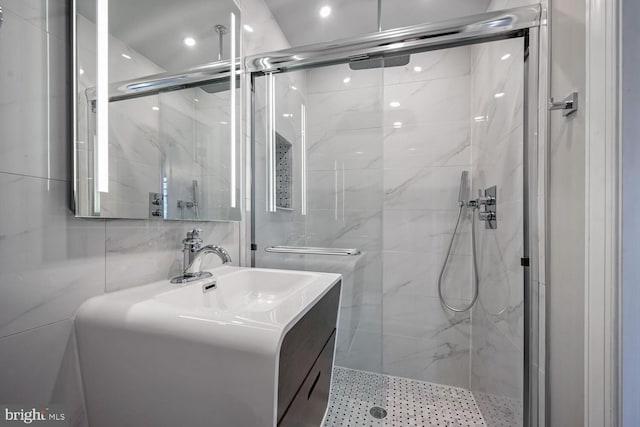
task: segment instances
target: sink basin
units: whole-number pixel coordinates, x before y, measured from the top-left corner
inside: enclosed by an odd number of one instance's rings
[[[258,269],[246,269],[203,280],[202,286],[187,286],[160,294],[155,297],[156,300],[170,305],[179,305],[191,308],[199,307],[220,312],[229,312],[244,313],[272,311],[286,300],[295,292],[305,287],[318,277],[316,274],[303,272],[277,271]],[[209,291],[202,291],[208,287]]]
[[[181,285],[163,281],[95,297],[83,303],[76,315],[75,326],[89,421],[91,426],[173,426],[180,425],[201,426],[217,425],[234,426],[277,426],[277,411],[280,352],[286,337],[313,313],[322,314],[317,307],[331,295],[339,295],[341,276],[336,274],[281,270],[255,269],[224,266],[211,271],[213,277]],[[289,347],[304,350],[309,343]],[[302,359],[302,355],[296,355],[289,364]],[[338,300],[334,298],[336,310],[330,310],[336,315]],[[324,340],[332,330],[325,330]]]

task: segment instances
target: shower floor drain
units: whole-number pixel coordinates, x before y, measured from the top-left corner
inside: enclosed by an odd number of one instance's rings
[[[369,411],[372,416],[377,419],[381,419],[386,417],[388,412],[384,409],[380,407],[376,406],[374,406]]]
[[[428,427],[432,426],[447,427],[487,427],[471,391],[460,388],[369,372],[335,367],[333,374],[330,398],[327,413],[322,426],[327,427]],[[511,422],[510,427],[520,424]]]

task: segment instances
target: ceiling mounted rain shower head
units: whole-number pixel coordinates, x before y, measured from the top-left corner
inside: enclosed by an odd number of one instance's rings
[[[223,35],[227,33],[228,31],[227,27],[219,24],[214,26],[214,30],[219,34]]]
[[[228,33],[228,28],[223,25],[218,24],[214,26],[214,29],[218,35],[219,46],[217,47],[219,48],[218,53],[218,61],[221,61],[223,58],[223,36]]]
[[[380,68],[385,68],[403,66],[407,65],[410,61],[410,55],[401,55],[403,56],[388,57],[384,58],[362,59],[364,60],[351,61],[349,64],[350,69],[355,70],[360,70]]]

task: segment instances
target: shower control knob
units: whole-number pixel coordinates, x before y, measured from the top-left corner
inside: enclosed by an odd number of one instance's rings
[[[477,199],[476,204],[478,206],[492,206],[496,204],[496,198],[492,196],[482,196],[482,195]]]
[[[485,212],[480,212],[479,215],[480,220],[485,221],[492,221],[496,220],[496,213],[492,211],[487,211]]]

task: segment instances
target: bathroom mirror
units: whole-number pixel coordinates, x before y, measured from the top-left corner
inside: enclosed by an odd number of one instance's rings
[[[77,217],[214,221],[240,221],[239,162],[240,109],[239,60],[239,46],[240,10],[232,0],[75,0],[73,25],[74,47],[74,190],[73,207]]]

